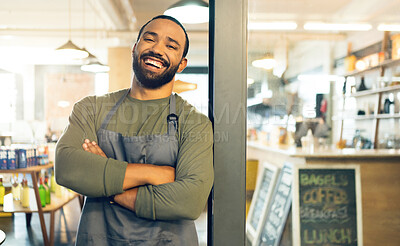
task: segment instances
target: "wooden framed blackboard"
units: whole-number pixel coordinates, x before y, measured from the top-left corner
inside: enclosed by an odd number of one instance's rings
[[[259,238],[262,227],[267,210],[276,180],[279,169],[277,167],[267,163],[263,163],[261,173],[258,177],[255,190],[250,207],[246,223],[246,234],[248,239],[251,243],[251,245],[255,245]]]
[[[306,246],[321,246],[330,245],[353,246],[359,246],[363,245],[362,238],[362,222],[360,176],[359,166],[354,165],[326,166],[309,165],[296,167],[294,172],[293,221],[293,237],[295,245]]]
[[[292,176],[293,165],[290,163],[285,163],[280,172],[277,180],[266,217],[263,223],[261,234],[259,239],[256,245],[267,246],[277,246],[280,242],[284,227],[287,220],[288,214],[290,210],[292,201],[292,190],[293,174]]]

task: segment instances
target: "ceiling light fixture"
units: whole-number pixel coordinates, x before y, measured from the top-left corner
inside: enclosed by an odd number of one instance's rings
[[[66,58],[67,59],[82,59],[88,57],[88,53],[77,46],[70,40],[68,40],[65,44],[56,49],[57,54],[58,54]]]
[[[372,25],[365,23],[334,23],[314,22],[309,22],[305,23],[303,28],[306,30],[317,30],[336,31],[367,31],[371,29]]]
[[[286,22],[249,22],[248,27],[249,30],[294,30],[297,28],[297,24],[296,22],[288,21]]]
[[[81,70],[83,71],[97,73],[105,72],[109,72],[110,68],[106,65],[103,64],[98,61],[94,61],[92,62],[88,62],[90,63],[81,66]]]
[[[105,72],[109,72],[110,69],[109,66],[103,64],[99,61],[97,57],[93,55],[89,52],[89,54],[88,58],[85,59],[86,63],[80,67],[82,71],[97,73]]]
[[[67,59],[82,59],[88,57],[88,52],[80,48],[71,41],[71,0],[69,0],[69,10],[68,8],[69,14],[69,37],[68,42],[56,49],[56,52]]]
[[[400,31],[400,24],[380,24],[379,26],[378,24],[377,30],[382,31]]]
[[[85,64],[81,66],[81,70],[87,72],[99,73],[104,72],[109,72],[110,69],[109,66],[102,64],[98,59],[98,58],[89,52],[84,48],[83,49],[87,51],[89,55],[88,57],[83,60],[85,60]]]
[[[188,24],[193,24],[204,23],[209,21],[209,14],[208,3],[201,0],[181,0],[176,3],[170,6],[163,14],[171,16],[181,21],[180,22]]]
[[[265,57],[261,59],[255,60],[252,63],[253,66],[258,68],[262,68],[268,70],[274,68],[277,62],[276,61],[271,53],[267,53]]]

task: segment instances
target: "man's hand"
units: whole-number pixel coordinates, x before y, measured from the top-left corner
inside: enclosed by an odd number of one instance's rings
[[[100,147],[99,147],[95,141],[90,141],[89,139],[85,139],[84,143],[82,145],[83,149],[88,152],[99,155],[103,157],[107,158],[107,157]]]

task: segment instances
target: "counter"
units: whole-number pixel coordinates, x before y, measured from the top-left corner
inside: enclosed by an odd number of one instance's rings
[[[269,146],[256,142],[248,142],[247,144],[248,150],[259,150],[267,152],[276,153],[285,155],[289,157],[297,157],[309,159],[360,159],[358,158],[367,159],[383,159],[381,158],[390,159],[397,159],[400,165],[400,149],[367,149],[363,150],[349,149],[323,148],[316,148],[311,151],[304,150],[301,148],[295,148],[297,147],[283,145]]]
[[[296,148],[291,146],[268,146],[255,142],[248,142],[247,147],[247,159],[257,159],[260,163],[267,162],[278,167],[282,167],[285,162],[289,162],[295,165],[305,164],[306,165],[337,165],[357,165],[360,167],[361,185],[363,240],[363,245],[367,246],[384,245],[397,245],[400,241],[400,154],[400,150],[363,150],[345,149],[341,150],[333,149],[316,149],[312,151],[305,151],[300,148]],[[283,238],[286,242],[288,239]]]

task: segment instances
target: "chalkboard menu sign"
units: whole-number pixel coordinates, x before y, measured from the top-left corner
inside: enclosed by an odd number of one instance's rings
[[[273,190],[275,184],[278,171],[278,168],[274,166],[267,163],[263,163],[263,167],[260,175],[257,181],[255,190],[250,207],[249,212],[247,219],[246,232],[248,240],[251,242],[251,245],[256,245],[256,243],[259,238],[265,216]]]
[[[321,246],[330,245],[353,246],[362,245],[361,220],[361,209],[359,172],[357,167],[337,167],[327,166],[317,168],[313,166],[309,167],[299,167],[296,171],[295,178],[296,182],[294,190],[295,194],[294,208],[295,210],[294,215],[298,216],[294,222],[295,228],[294,242],[298,245],[305,246]]]
[[[258,245],[265,246],[274,246],[278,245],[281,239],[282,234],[292,202],[292,183],[293,179],[292,172],[292,164],[286,162],[281,170],[271,198],[271,202],[263,227]]]

